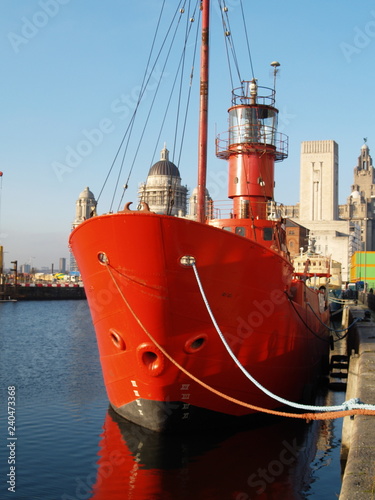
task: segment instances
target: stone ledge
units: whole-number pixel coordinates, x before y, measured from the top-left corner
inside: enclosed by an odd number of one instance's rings
[[[340,500],[358,500],[375,499],[375,416],[366,416],[358,415],[353,418],[349,417],[344,417],[342,443],[342,460],[346,460],[340,496]],[[361,401],[370,404],[375,404],[375,322],[357,322],[353,334],[354,342],[349,342],[356,352],[350,359],[346,400],[355,397],[359,397]],[[353,318],[363,314],[364,308],[356,307],[353,312]]]

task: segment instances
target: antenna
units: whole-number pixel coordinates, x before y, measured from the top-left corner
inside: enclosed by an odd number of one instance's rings
[[[273,68],[274,84],[274,93],[276,89],[276,78],[279,71],[280,63],[276,61],[274,61],[270,64]]]

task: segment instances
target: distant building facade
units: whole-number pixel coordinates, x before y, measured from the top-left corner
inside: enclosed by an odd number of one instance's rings
[[[75,218],[72,224],[72,230],[85,220],[93,216],[96,212],[96,207],[97,203],[93,194],[87,186],[80,194],[76,202]],[[77,264],[74,257],[73,253],[71,251],[70,256],[70,273],[77,273],[79,272]]]
[[[298,255],[302,250],[303,252],[307,250],[309,239],[309,232],[307,228],[288,218],[286,220],[286,242],[288,250],[292,259]]]
[[[284,206],[284,216],[290,218],[295,223],[307,229],[310,237],[315,239],[316,251],[325,256],[330,256],[335,260],[341,263],[343,281],[348,281],[350,277],[351,258],[354,253],[361,249],[361,234],[359,222],[353,218],[344,220],[340,217],[341,213],[338,204],[338,174],[339,152],[337,142],[330,140],[322,141],[306,141],[301,143],[300,181],[300,202],[296,206]],[[306,246],[301,243],[301,248]]]
[[[341,219],[348,220],[354,223],[355,222],[360,225],[362,246],[361,250],[368,251],[375,251],[375,173],[369,148],[366,141],[361,148],[356,167],[354,169],[354,182],[351,188],[351,193],[347,200],[347,204],[339,206],[339,215]]]
[[[300,195],[299,218],[302,220],[317,221],[330,221],[338,219],[338,144],[332,140],[325,140],[321,141],[305,141],[301,143],[300,180]]]
[[[195,187],[193,190],[191,195],[189,199],[189,206],[187,218],[194,220],[196,220],[197,216],[198,204],[198,187]],[[208,188],[206,190],[205,203],[205,207],[206,217],[210,219],[218,217],[217,214],[213,214],[213,201],[209,194]]]
[[[21,266],[20,264],[19,272],[22,273],[26,274],[30,274],[32,270],[31,264],[22,264]]]
[[[59,271],[62,273],[66,273],[67,269],[66,264],[66,258],[60,258],[59,261]]]

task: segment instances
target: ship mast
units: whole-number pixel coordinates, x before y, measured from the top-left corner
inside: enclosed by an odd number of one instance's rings
[[[207,147],[208,113],[208,80],[209,76],[208,72],[209,58],[209,16],[210,0],[201,0],[202,20],[201,62],[200,75],[200,105],[199,124],[198,147],[198,182],[197,205],[197,222],[205,223],[206,216],[206,210],[205,206],[206,198],[206,182],[207,160]]]

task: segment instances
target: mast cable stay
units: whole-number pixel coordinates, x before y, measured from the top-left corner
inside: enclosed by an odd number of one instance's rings
[[[171,92],[170,91],[168,102],[166,106],[162,122],[159,129],[159,134],[155,146],[154,152],[152,156],[154,158],[156,151],[169,109],[169,108],[173,95],[177,80],[183,60],[183,56],[181,56],[179,64],[177,68],[175,77],[173,81]],[[134,157],[131,169],[132,170],[134,166],[136,158],[140,148],[142,140],[144,136],[155,101],[161,84],[161,80],[159,80],[154,95],[141,137]],[[163,73],[168,62],[174,43],[177,33],[178,27],[182,16],[180,16],[167,52],[166,58],[162,69],[162,73]],[[181,7],[180,11],[181,15],[184,11]],[[187,41],[187,37],[184,42],[186,48]],[[123,194],[119,205],[121,204],[124,193]],[[189,30],[190,33],[190,27]]]
[[[225,4],[225,1],[223,0],[221,11],[222,20],[226,45],[229,46],[230,50],[236,70],[239,81],[241,81],[240,71],[236,51],[234,46],[234,42],[230,26],[229,18],[228,13],[228,8]],[[227,50],[228,52],[228,47]],[[232,87],[233,89],[233,84]]]
[[[161,123],[159,127],[159,133],[156,139],[155,144],[150,163],[150,167],[152,166],[157,149],[159,147],[160,139],[166,120],[174,93],[174,91],[182,63],[183,59],[183,56],[181,56],[172,85],[168,100],[166,105]],[[164,64],[163,68],[163,72],[168,61],[169,55],[172,48],[176,32],[175,33],[171,43],[168,53],[167,58]],[[153,102],[155,101],[156,95],[159,89],[160,81],[159,81],[154,97]],[[188,39],[189,38],[185,37],[184,48],[185,51]],[[191,85],[189,88],[189,97],[191,92]],[[187,115],[188,105],[184,114]],[[195,10],[197,9],[198,1],[197,2]],[[186,122],[186,116],[185,118],[185,124]],[[190,33],[191,28],[189,28]]]
[[[191,19],[195,19],[193,15],[190,19],[190,24],[189,22],[189,18],[190,17],[186,16],[186,22],[184,42],[179,69],[181,65],[180,80],[178,96],[175,125],[174,139],[172,153],[172,158],[174,158],[175,151],[176,149],[180,112],[182,93],[183,80],[186,57],[186,52],[187,42],[190,30],[188,26],[192,27],[192,23]],[[189,1],[188,11],[190,12],[190,0]]]
[[[145,70],[142,83],[141,88],[135,108],[132,116],[124,134],[121,141],[101,189],[99,195],[97,199],[97,204],[101,196],[108,181],[126,138],[131,133],[140,103],[142,99],[146,89],[148,83],[155,68],[157,62],[160,56],[161,51],[165,43],[170,31],[177,13],[178,11],[178,7],[175,13],[169,26],[163,42],[158,54],[157,55],[148,77],[147,76],[149,65],[154,48],[155,42],[159,29],[161,19],[165,4],[165,0],[163,0],[158,22],[156,27],[154,36],[147,64]],[[130,179],[132,168],[129,173],[125,187],[126,188]]]
[[[147,116],[143,128],[133,159],[125,186],[126,188],[131,176],[141,145],[153,108],[161,83],[161,79],[159,79]],[[159,59],[163,48],[166,42],[175,19],[178,11],[182,14],[183,10],[179,4],[176,10],[170,25],[165,36],[156,58],[153,65],[146,83],[142,83],[142,89],[138,99],[136,110],[138,108],[144,93],[146,89],[157,62]],[[178,28],[181,18],[181,14],[178,19],[176,27],[174,31],[163,67],[162,72],[163,73],[169,58],[169,57]],[[124,189],[117,208],[120,208],[125,192]],[[130,140],[130,134],[128,138],[127,147],[128,147]],[[145,74],[146,76],[147,72],[148,64],[147,63]],[[116,191],[118,186],[116,184],[115,191]],[[123,155],[125,156],[127,148]],[[150,61],[151,53],[149,59]]]
[[[131,125],[135,118],[138,106],[136,106],[129,124],[124,134],[119,146],[106,177],[96,201],[96,206],[100,198],[107,183],[114,166],[123,144],[131,126]],[[143,78],[143,82],[145,80],[149,63],[153,50],[157,34],[159,30],[160,24],[161,19],[165,4],[165,0],[163,2],[160,12],[159,17],[155,31],[153,40],[150,51],[148,60]],[[138,100],[139,103],[141,93]],[[130,177],[130,173],[128,179],[128,181]]]
[[[173,94],[176,81],[180,65],[179,64],[176,74],[172,87],[168,101],[167,105],[165,107],[165,111],[163,117],[163,119],[159,128],[159,134],[155,142],[155,146],[150,163],[150,168],[151,166],[154,158],[156,154],[157,148],[159,147],[160,139],[162,131],[167,115],[171,101],[172,96]],[[196,1],[199,2],[199,0]],[[180,63],[181,65],[181,60]],[[192,74],[191,77],[192,79]]]
[[[222,7],[221,4],[220,0],[218,0],[219,4],[219,7],[221,14],[223,28],[224,40],[226,55],[228,68],[229,76],[231,84],[231,88],[233,89],[235,85],[234,84],[230,59],[229,49],[228,47],[229,43],[227,39],[226,32],[224,16],[223,12],[226,6]]]
[[[186,50],[189,37],[195,17],[196,11],[198,6],[198,2],[196,2],[194,10],[191,16],[187,16],[186,23],[185,39],[181,59],[181,69],[179,91],[175,128],[175,133],[172,158],[174,158],[177,148],[177,140],[179,128],[179,120],[180,116],[182,92],[184,79],[184,72],[186,57]],[[178,167],[181,156],[185,134],[185,130],[189,106],[191,90],[191,84],[189,87],[187,103],[185,110],[183,124],[181,140],[179,149],[179,153],[177,165]],[[167,210],[167,214],[170,215],[174,204],[174,195],[175,195],[177,179],[175,179],[173,187],[171,181],[171,198],[168,202]],[[189,1],[188,9],[190,13],[190,0]],[[195,44],[194,53],[195,58],[196,46]],[[192,71],[190,74],[190,82],[192,77]],[[197,37],[195,42],[197,45]],[[193,68],[194,66],[194,58],[193,60]],[[199,22],[198,27],[199,29]]]
[[[185,116],[184,122],[182,130],[182,138],[178,158],[177,164],[179,165],[180,163],[185,135],[186,128],[187,122],[188,111],[190,103],[192,89],[192,85],[194,76],[194,71],[197,52],[198,44],[198,40],[201,16],[200,18],[200,10],[199,12],[199,22],[195,24],[197,26],[195,38],[194,48],[192,60],[189,89],[186,105]],[[197,2],[196,9],[198,5],[198,0]]]
[[[249,60],[251,69],[252,76],[253,80],[255,78],[254,73],[253,65],[252,60],[251,52],[249,43],[249,39],[247,31],[243,6],[243,4],[242,0],[240,0],[240,4],[241,8],[242,18],[244,26],[245,37],[248,51]]]

